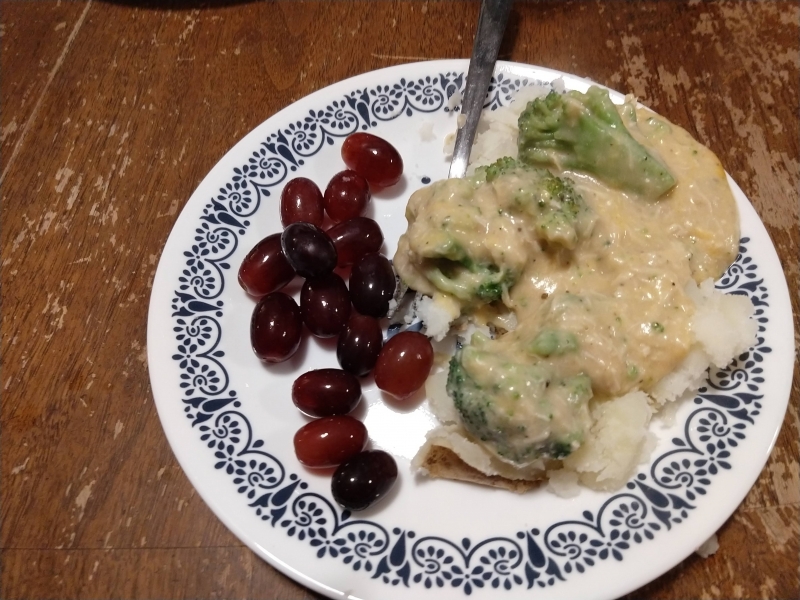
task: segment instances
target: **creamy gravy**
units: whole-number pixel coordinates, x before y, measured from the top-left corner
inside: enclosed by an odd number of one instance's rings
[[[719,277],[735,257],[739,240],[738,213],[722,167],[715,155],[681,128],[647,110],[625,104],[618,109],[633,137],[666,164],[678,183],[667,195],[653,202],[609,188],[593,178],[576,173],[558,173],[571,179],[587,207],[578,211],[574,227],[540,227],[540,222],[518,207],[518,196],[525,186],[524,174],[497,178],[491,183],[462,180],[439,181],[415,193],[407,205],[408,231],[400,240],[394,264],[406,284],[422,293],[459,300],[463,311],[489,323],[509,310],[515,312],[519,326],[493,340],[483,340],[465,359],[465,365],[483,384],[505,390],[495,396],[493,410],[503,415],[505,429],[523,432],[510,449],[490,448],[512,462],[524,462],[524,446],[555,436],[579,445],[589,420],[586,402],[591,395],[597,400],[619,396],[635,388],[646,391],[682,362],[694,340],[690,325],[695,306],[684,290],[688,281]],[[501,266],[514,276],[514,282],[491,307],[471,305],[455,290],[436,285],[425,266],[429,248],[440,248],[449,241],[472,256]],[[575,378],[585,376],[591,381],[591,392],[580,397],[571,391]],[[512,370],[520,378],[508,391],[507,380]],[[508,371],[508,364],[536,366],[533,370],[521,367]]]

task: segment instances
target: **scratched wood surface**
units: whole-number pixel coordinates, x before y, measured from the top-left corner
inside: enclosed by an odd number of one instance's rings
[[[248,131],[286,105],[326,85],[372,69],[418,60],[469,56],[478,9],[476,2],[106,2],[0,1],[0,213],[2,230],[2,427],[0,463],[0,598],[206,598],[305,599],[318,597],[261,561],[223,526],[199,498],[177,464],[162,432],[149,386],[145,342],[149,293],[161,250],[185,201],[215,162]],[[798,146],[800,6],[797,1],[581,1],[517,2],[501,57],[572,72],[634,94],[711,147],[754,204],[777,247],[791,290],[797,331],[800,238],[798,196],[800,169]],[[790,408],[770,460],[742,505],[719,531],[720,550],[711,558],[692,557],[630,598],[799,598],[800,480],[798,462],[798,375],[796,365]]]

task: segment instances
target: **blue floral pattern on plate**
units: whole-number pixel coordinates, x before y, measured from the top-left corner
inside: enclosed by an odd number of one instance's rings
[[[671,448],[651,461],[648,473],[640,473],[597,509],[549,525],[485,539],[448,539],[355,517],[322,495],[307,490],[310,486],[269,452],[264,440],[256,439],[225,367],[225,352],[219,348],[222,331],[220,323],[225,307],[221,298],[232,272],[229,260],[259,207],[288,176],[327,145],[358,130],[367,130],[383,122],[423,113],[456,110],[448,100],[464,87],[464,72],[447,72],[414,80],[402,78],[393,83],[353,91],[280,130],[270,133],[245,163],[233,168],[228,182],[209,200],[195,229],[194,243],[184,251],[185,265],[175,285],[171,308],[175,346],[174,360],[179,366],[184,413],[208,451],[215,468],[227,474],[245,506],[267,525],[309,545],[318,559],[333,560],[391,586],[461,589],[466,596],[481,588],[500,590],[554,586],[605,561],[623,561],[630,550],[687,521],[721,471],[732,469],[733,453],[760,415],[764,379],[761,364],[771,349],[766,340],[768,289],[748,249],[749,238],[742,238],[737,259],[716,285],[727,293],[745,295],[754,303],[759,332],[757,344],[724,369],[710,371],[707,382],[693,400],[695,407],[686,420],[683,435],[671,439]],[[519,88],[530,84],[551,85],[543,80],[510,78],[501,74],[493,78],[485,105],[493,109],[504,105]]]

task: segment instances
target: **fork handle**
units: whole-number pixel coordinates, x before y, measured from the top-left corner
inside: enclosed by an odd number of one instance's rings
[[[476,34],[466,82],[461,114],[467,116],[464,125],[458,128],[454,150],[449,173],[449,178],[463,177],[466,173],[469,158],[477,127],[507,22],[512,0],[482,0]]]

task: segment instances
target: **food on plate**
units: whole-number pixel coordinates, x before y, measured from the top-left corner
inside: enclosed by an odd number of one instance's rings
[[[360,216],[335,225],[326,232],[332,240],[337,251],[338,259],[337,265],[341,267],[348,266],[352,264],[365,254],[379,252],[383,242],[383,235],[377,223],[369,218]]]
[[[317,419],[309,422],[298,430],[293,439],[295,453],[299,461],[307,467],[316,468],[323,468],[336,466],[350,459],[363,450],[368,440],[367,430],[363,423],[355,418],[345,415],[337,415]]]
[[[610,186],[654,200],[662,196],[675,186],[676,180],[662,161],[634,139],[625,126],[619,113],[605,90],[593,86],[585,94],[575,91],[559,94],[553,91],[545,97],[531,101],[519,117],[519,158],[523,163],[551,167],[560,171],[575,170],[591,174]],[[627,110],[633,110],[632,105],[628,105]]]
[[[360,382],[356,376],[341,369],[325,368],[309,371],[299,376],[294,382],[292,388],[292,401],[299,410],[310,417],[323,417],[348,414],[358,405],[362,395]]]
[[[687,132],[629,99],[615,107],[605,90],[593,87],[585,93],[524,91],[525,100],[483,116],[468,178],[438,181],[412,194],[406,210],[408,229],[399,240],[394,265],[403,282],[420,294],[415,307],[428,335],[441,341],[450,331],[460,339],[445,371],[433,375],[426,386],[433,410],[440,421],[413,463],[428,474],[523,489],[547,477],[556,493],[570,494],[576,482],[598,489],[618,489],[648,455],[654,442],[647,429],[653,415],[666,403],[698,388],[709,365],[722,367],[753,343],[756,328],[749,299],[716,292],[712,279],[720,276],[736,256],[739,236],[737,207],[718,159]]]
[[[398,473],[396,462],[392,456],[381,450],[363,451],[339,465],[332,478],[331,488],[334,499],[344,508],[355,511],[363,510],[374,504],[384,496],[390,490],[397,478]]]
[[[434,353],[430,340],[423,334],[412,331],[403,331],[396,334],[387,341],[381,350],[374,369],[375,383],[379,389],[399,399],[404,399],[410,396],[424,385],[433,364]]]
[[[299,276],[306,278],[312,278],[329,273],[337,266],[337,255],[335,247],[329,236],[320,228],[310,223],[298,222],[291,224],[285,228],[281,235],[281,245],[286,259]]]
[[[596,218],[569,181],[555,177],[543,169],[528,166],[511,159],[501,159],[486,169],[479,178],[446,180],[435,183],[413,194],[407,206],[408,230],[400,239],[395,265],[404,281],[413,289],[428,295],[441,293],[453,298],[463,307],[475,307],[501,300],[522,274],[528,260],[529,237],[533,236],[538,242],[572,250],[580,238],[590,235]]]
[[[379,189],[395,185],[401,178],[404,166],[402,159],[398,151],[387,141],[377,136],[364,132],[358,132],[347,137],[342,146],[341,153],[342,158],[348,168],[361,174],[368,182],[370,186]]]
[[[300,463],[311,468],[342,466],[331,482],[334,497],[349,510],[359,510],[375,503],[391,488],[398,474],[394,460],[384,452],[362,452],[369,440],[365,426],[349,415],[362,398],[358,377],[367,376],[374,367],[384,342],[380,321],[395,305],[396,276],[389,260],[379,253],[384,237],[377,223],[361,215],[371,198],[370,186],[386,187],[398,182],[404,166],[397,151],[386,141],[370,134],[348,135],[341,152],[351,169],[333,175],[323,195],[313,181],[300,177],[289,180],[281,193],[280,213],[284,232],[270,235],[253,247],[239,267],[239,283],[251,296],[260,297],[251,316],[250,331],[253,352],[266,363],[280,363],[294,356],[301,342],[303,325],[317,338],[338,337],[336,357],[343,369],[317,369],[298,376],[292,387],[292,401],[301,412],[315,419],[300,428],[294,436],[295,453]],[[279,291],[297,275],[305,279],[300,294],[300,305],[290,296]],[[335,268],[350,266],[350,290]],[[429,372],[432,353],[428,339],[422,336],[430,351],[424,376]],[[334,224],[328,231],[323,230],[325,212]],[[422,372],[418,363],[408,366],[416,373]],[[351,314],[351,302],[361,314]],[[423,375],[413,390],[422,385]],[[390,376],[389,389],[395,387]]]
[[[301,341],[302,321],[299,307],[293,298],[282,292],[274,292],[261,298],[256,305],[251,318],[250,330],[251,338],[251,345],[256,356],[265,362],[272,363],[283,362],[295,354]]]
[[[352,315],[338,339],[336,354],[341,368],[359,377],[365,376],[371,372],[374,367],[383,344],[383,334],[379,320],[373,317],[356,313]]]
[[[333,222],[337,223],[360,216],[365,209],[371,198],[370,188],[366,179],[358,173],[348,169],[335,174],[331,179],[323,195],[325,210]]]
[[[280,206],[280,212],[281,222],[284,227],[297,222],[308,222],[318,227],[322,226],[324,218],[324,206],[322,193],[317,185],[308,178],[298,177],[288,181],[281,193]]]
[[[260,297],[281,289],[295,277],[296,273],[286,259],[281,247],[281,233],[275,233],[264,238],[249,251],[239,268],[238,277],[239,284],[249,294],[256,297]]]
[[[317,337],[324,338],[333,337],[339,334],[347,323],[351,310],[351,303],[347,287],[343,279],[337,273],[332,272],[313,278],[306,279],[301,290],[300,310],[303,321],[310,332]]]
[[[370,253],[362,256],[353,264],[349,281],[350,294],[354,308],[362,314],[382,319],[388,314],[390,302],[394,297],[396,286],[396,277],[390,261],[380,253]]]

